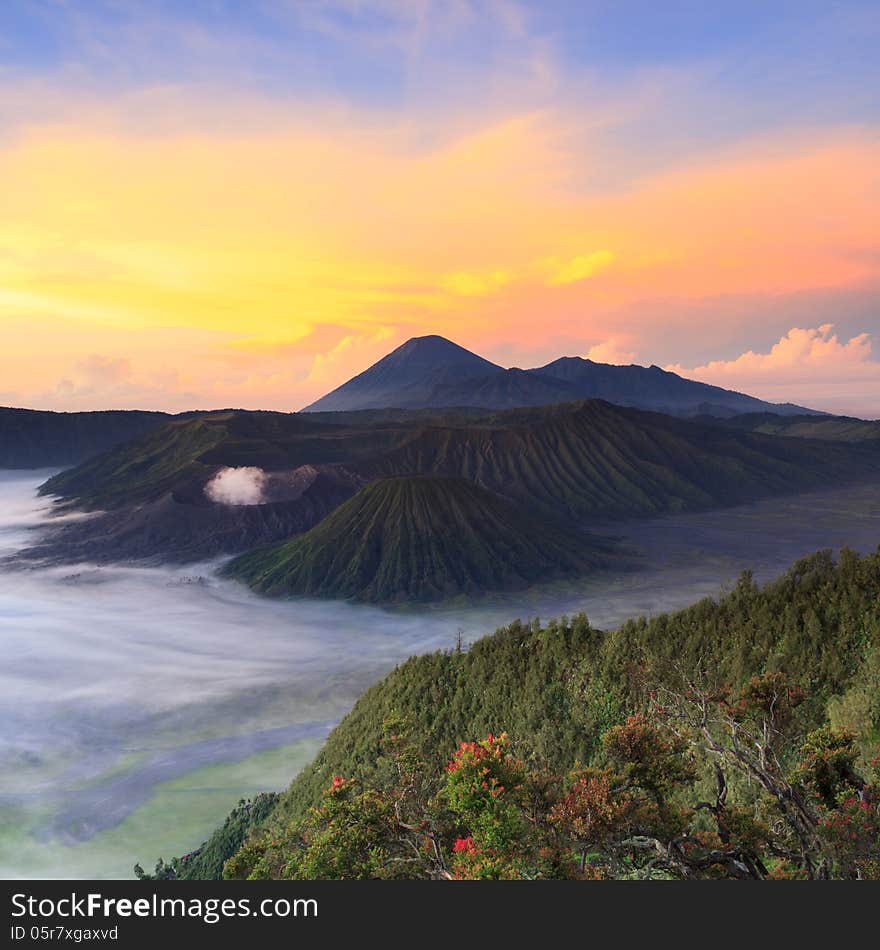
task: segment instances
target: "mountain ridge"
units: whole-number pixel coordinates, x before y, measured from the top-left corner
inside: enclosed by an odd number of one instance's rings
[[[438,335],[429,335],[410,339],[362,372],[300,411],[342,411],[352,409],[401,408],[422,408],[435,386],[453,384],[501,370],[499,366]],[[392,407],[388,399],[397,399],[399,404]]]
[[[545,517],[598,526],[617,520],[720,507],[875,477],[880,441],[823,441],[743,430],[712,420],[680,419],[594,400],[577,402],[483,413],[393,414],[391,419],[369,411],[361,422],[344,413],[345,421],[334,425],[331,414],[223,413],[172,423],[48,480],[40,491],[55,496],[61,506],[106,512],[53,530],[37,553],[57,560],[79,553],[103,561],[114,558],[184,561],[224,553],[233,554],[310,529],[370,481],[397,476],[458,476]],[[208,496],[206,485],[225,468],[260,468],[270,490],[253,504],[219,503]],[[302,481],[307,469],[317,476]]]
[[[164,412],[141,410],[108,410],[88,412],[59,412],[2,406],[0,410],[0,468],[14,469],[47,468],[76,465],[88,458],[138,437],[160,426],[174,417]]]
[[[619,366],[574,356],[565,356],[533,369],[503,368],[439,335],[408,339],[382,359],[299,411],[304,412],[390,408],[407,409],[436,409],[465,406],[492,409],[509,409],[583,399],[600,399],[635,408],[686,416],[702,414],[724,416],[747,412],[774,412],[781,415],[822,413],[788,403],[771,403],[756,397],[689,379],[656,366]]]
[[[365,370],[299,411],[303,412],[470,407],[492,409],[509,409],[596,397],[621,405],[684,416],[704,414],[722,417],[742,413],[771,412],[782,415],[800,414],[820,415],[824,413],[787,403],[776,404],[739,392],[685,378],[656,366],[602,364],[582,357],[561,357],[543,366],[529,369],[503,368],[438,335],[411,338]]]

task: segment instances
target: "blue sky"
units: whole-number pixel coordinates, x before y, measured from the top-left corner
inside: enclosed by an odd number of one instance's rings
[[[256,0],[250,4],[228,0],[7,0],[0,7],[0,48],[5,66],[30,72],[76,67],[93,81],[174,82],[202,79],[226,80],[224,73],[290,94],[319,90],[356,101],[394,105],[432,77],[479,73],[498,61],[542,52],[552,57],[564,74],[586,75],[601,83],[625,82],[641,71],[704,65],[713,71],[713,83],[735,85],[738,95],[753,93],[759,110],[762,90],[783,93],[790,104],[874,110],[878,107],[877,3],[770,0],[766,2],[645,2],[641,0],[565,2],[381,0]]]

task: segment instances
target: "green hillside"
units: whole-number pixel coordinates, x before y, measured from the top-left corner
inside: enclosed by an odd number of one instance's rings
[[[257,591],[278,595],[304,595],[347,598],[374,602],[429,601],[451,596],[523,588],[539,581],[579,575],[606,562],[610,546],[519,509],[465,479],[444,477],[383,478],[370,483],[310,531],[283,543],[258,549],[234,559],[224,570],[227,575],[244,581]]]
[[[865,557],[843,550],[836,562],[827,550],[800,561],[785,575],[761,588],[745,573],[734,590],[717,600],[707,599],[677,613],[635,619],[608,633],[594,629],[585,616],[528,624],[516,622],[462,650],[412,657],[370,689],[332,733],[314,763],[295,778],[262,826],[238,854],[235,873],[248,873],[275,848],[296,855],[309,839],[299,837],[312,807],[327,801],[325,791],[337,775],[356,782],[358,789],[387,789],[402,765],[388,758],[388,733],[405,729],[411,749],[406,755],[424,774],[443,776],[446,762],[462,742],[509,732],[517,756],[541,772],[544,787],[578,763],[606,768],[608,746],[599,739],[631,716],[655,707],[656,698],[692,679],[729,713],[733,728],[748,727],[738,705],[724,706],[726,695],[755,695],[755,683],[787,681],[800,697],[774,741],[780,774],[794,768],[801,743],[810,731],[827,726],[852,731],[857,766],[868,766],[880,739],[880,553]],[[737,780],[735,767],[729,776],[733,791],[749,814],[773,806],[760,798],[759,782]],[[698,798],[714,794],[713,759],[696,757],[693,794]],[[215,855],[222,844],[222,834],[210,844]],[[767,673],[770,679],[749,679]]]
[[[86,509],[111,508],[153,500],[184,480],[199,477],[208,478],[212,470],[200,459],[203,454],[221,442],[226,436],[224,421],[229,417],[225,414],[167,423],[135,441],[115,448],[51,478],[40,488],[41,493],[58,495],[69,500],[75,499],[79,506]]]
[[[844,551],[836,565],[827,551],[798,562],[786,575],[760,589],[746,574],[735,589],[717,601],[705,600],[677,613],[629,621],[616,631],[604,633],[592,628],[585,617],[531,624],[515,623],[473,644],[466,653],[437,653],[410,659],[364,695],[331,735],[312,767],[303,771],[281,798],[280,812],[290,817],[316,801],[334,774],[369,776],[376,766],[383,720],[393,714],[407,718],[411,733],[420,737],[421,753],[439,765],[459,741],[506,730],[532,752],[560,769],[593,758],[600,733],[638,705],[640,682],[633,672],[640,667],[674,662],[690,669],[702,664],[724,682],[741,683],[758,672],[781,670],[813,691],[814,705],[807,712],[813,726],[825,720],[829,703],[862,730],[865,740],[880,739],[880,553],[864,558]]]
[[[458,475],[514,500],[539,504],[569,516],[607,519],[657,514],[735,504],[773,495],[813,489],[851,479],[876,475],[877,447],[822,443],[812,440],[783,439],[682,420],[593,400],[537,409],[502,412],[486,420],[451,426],[425,426],[397,448],[355,465],[356,470],[365,477],[406,474]]]
[[[202,485],[221,467],[254,466],[269,470],[293,469],[301,465],[346,462],[397,444],[406,432],[405,423],[372,421],[365,425],[343,425],[294,414],[266,412],[224,411],[166,424],[142,438],[101,455],[48,480],[41,488],[42,493],[57,495],[86,509],[122,507],[157,500],[171,490],[199,493]]]
[[[119,508],[157,500],[173,489],[180,497],[200,495],[203,484],[222,466],[255,466],[270,471],[290,470],[303,465],[337,465],[353,470],[363,480],[400,475],[438,475],[463,477],[507,498],[541,504],[567,516],[617,518],[726,505],[875,475],[879,442],[829,444],[812,438],[782,439],[768,434],[678,419],[592,400],[493,413],[477,418],[465,413],[431,417],[418,413],[378,417],[369,413],[311,414],[229,411],[174,421],[50,479],[41,489],[85,508]]]

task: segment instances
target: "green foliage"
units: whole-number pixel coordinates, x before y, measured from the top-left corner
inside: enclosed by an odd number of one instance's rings
[[[688,745],[683,739],[660,728],[644,714],[635,714],[628,717],[625,723],[614,727],[604,734],[602,742],[606,754],[619,771],[625,782],[643,788],[658,802],[666,801],[675,785],[691,783],[696,779],[696,769],[688,754]]]
[[[783,671],[810,693],[797,712],[806,729],[823,724],[829,699],[845,692],[860,666],[858,656],[880,646],[880,554],[862,558],[844,551],[836,565],[827,551],[799,561],[786,575],[760,589],[747,574],[730,593],[716,601],[706,600],[682,611],[631,621],[609,634],[593,629],[584,615],[551,621],[544,626],[516,622],[473,644],[467,652],[434,653],[408,660],[369,690],[330,736],[312,768],[305,770],[281,796],[279,812],[294,815],[315,802],[333,774],[354,775],[368,780],[375,769],[383,720],[393,712],[406,716],[427,762],[441,767],[441,750],[456,746],[464,737],[509,731],[529,758],[564,770],[596,759],[601,734],[646,703],[645,670],[671,670],[677,663],[688,669],[711,668],[721,682],[742,684],[761,671]]]
[[[801,748],[801,759],[795,772],[795,779],[807,789],[816,803],[820,836],[832,863],[832,871],[837,877],[880,879],[880,746],[876,747],[867,769],[867,777],[859,772],[857,766],[858,755],[855,733],[825,727],[807,736]]]
[[[831,724],[837,728],[849,729],[861,737],[862,753],[867,754],[871,748],[880,741],[880,646],[867,650],[864,659],[858,667],[849,682],[847,689],[841,695],[832,697],[829,703],[829,715]]]
[[[803,748],[806,759],[793,783],[786,780],[773,750],[778,719],[755,690],[778,692],[782,682],[773,675],[753,681],[732,706],[711,698],[723,711],[712,718],[729,736],[719,744],[709,737],[717,757],[715,802],[695,801],[698,775],[691,749],[700,746],[707,716],[694,719],[691,739],[679,732],[685,708],[631,717],[601,737],[612,765],[574,769],[566,779],[518,759],[506,734],[461,743],[433,785],[404,767],[365,788],[355,780],[335,775],[320,804],[300,820],[256,835],[225,867],[226,878],[337,879],[388,878],[461,879],[733,878],[762,880],[776,877],[843,878],[880,878],[880,787],[852,770],[851,737],[824,732],[806,737]],[[764,746],[755,766],[740,757],[735,725],[752,715],[760,718]],[[755,786],[731,801],[724,768],[739,769],[757,779]],[[771,824],[761,819],[760,811],[776,807],[781,817]],[[818,789],[815,805],[806,801]]]
[[[198,848],[166,863],[160,858],[152,875],[146,874],[140,865],[135,865],[135,875],[143,880],[162,880],[166,879],[193,880],[218,879],[222,874],[224,863],[241,848],[251,830],[261,825],[273,811],[278,797],[275,793],[261,793],[251,801],[242,799],[227,817],[224,823]]]
[[[448,765],[443,798],[453,816],[467,827],[469,833],[466,843],[457,849],[456,876],[463,876],[495,879],[522,876],[522,842],[527,836],[527,824],[520,805],[520,793],[526,778],[525,764],[510,754],[510,745],[506,733],[498,737],[491,734],[479,742],[462,742]]]
[[[780,763],[773,781],[788,782],[785,770],[796,766],[799,738],[827,724],[828,709],[841,709],[854,690],[865,690],[880,641],[880,554],[862,557],[844,550],[836,563],[827,551],[799,561],[787,574],[760,589],[749,575],[718,601],[705,600],[683,611],[629,622],[608,634],[592,628],[584,615],[528,625],[517,621],[468,648],[411,658],[366,692],[330,736],[312,766],[304,770],[281,796],[263,827],[267,835],[278,835],[301,822],[320,801],[335,774],[357,780],[359,790],[387,788],[395,779],[384,738],[388,721],[407,722],[408,748],[430,788],[446,775],[447,751],[476,736],[509,734],[516,737],[516,755],[529,771],[516,803],[525,815],[548,812],[578,784],[601,803],[600,783],[613,790],[615,781],[640,784],[641,798],[626,809],[656,830],[662,821],[673,831],[690,821],[693,834],[718,836],[706,809],[690,817],[679,810],[693,807],[692,785],[705,796],[714,783],[710,755],[695,746],[687,756],[669,733],[660,741],[652,732],[658,721],[634,720],[639,728],[620,733],[629,716],[656,716],[668,690],[686,691],[681,677],[688,671],[711,671],[711,706],[730,730],[758,730],[770,708],[773,712],[773,754]],[[727,835],[743,849],[755,851],[780,818],[775,804],[746,795],[757,779],[734,767],[728,776],[729,793],[745,796],[726,808]],[[592,866],[589,854],[604,832],[575,827],[581,805],[573,800],[567,833],[579,850],[575,860],[584,876],[606,873]],[[573,860],[549,841],[544,855],[531,854],[528,873],[561,873]],[[866,737],[880,727],[875,707],[865,703],[857,741],[863,770]],[[459,826],[454,839],[472,837],[480,852],[469,855],[498,871],[479,836]],[[800,875],[796,861],[773,858],[767,866],[772,876]],[[568,786],[557,778],[569,774]],[[689,789],[683,801],[677,790]]]

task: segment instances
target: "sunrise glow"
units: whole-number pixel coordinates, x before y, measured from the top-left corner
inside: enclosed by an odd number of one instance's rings
[[[660,64],[653,49],[607,51],[599,58],[566,42],[563,4],[551,15],[526,4],[409,4],[332,2],[275,10],[273,23],[241,21],[234,37],[199,17],[198,5],[155,5],[150,36],[165,52],[145,65],[136,61],[124,14],[100,20],[100,44],[85,13],[50,62],[30,60],[22,47],[4,64],[0,108],[0,322],[4,331],[2,403],[56,409],[242,407],[297,409],[411,336],[438,332],[505,365],[537,365],[563,353],[672,365],[712,382],[797,401],[807,363],[777,361],[770,392],[744,354],[770,354],[779,341],[833,324],[841,346],[826,353],[821,379],[829,410],[880,414],[863,381],[878,382],[876,289],[880,272],[880,146],[876,108],[852,89],[872,83],[867,60],[843,63],[818,97],[793,94],[768,58],[763,71],[736,77],[737,39]],[[858,4],[848,16],[827,14],[800,28],[829,45],[858,42]],[[295,57],[297,37],[311,37],[321,54],[343,58],[353,39],[368,37],[348,70],[309,70]],[[40,3],[30,5],[33,29],[56,31],[71,11]],[[781,23],[732,6],[740,28],[769,38]],[[440,48],[419,39],[416,5]],[[659,104],[669,106],[670,124],[657,124]],[[479,39],[487,55],[476,55],[467,40]],[[595,29],[611,28],[597,11]]]

